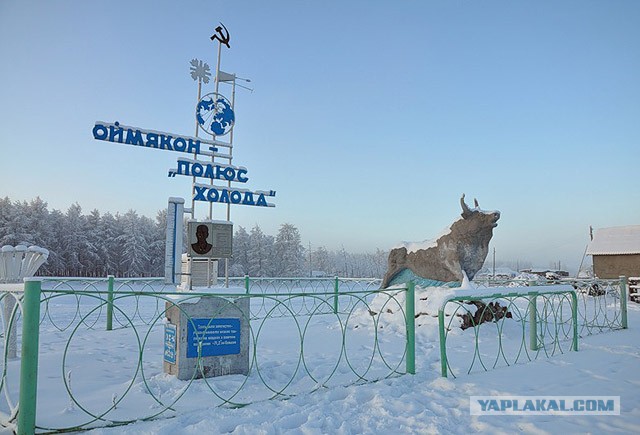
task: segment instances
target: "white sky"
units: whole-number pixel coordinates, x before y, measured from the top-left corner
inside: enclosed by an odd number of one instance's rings
[[[464,191],[470,204],[476,196],[482,208],[503,213],[492,242],[498,259],[530,261],[546,268],[551,261],[578,266],[588,240],[588,228],[639,224],[640,194],[637,183],[640,130],[640,49],[640,3],[634,1],[486,2],[438,1],[268,2],[30,1],[6,0],[0,3],[0,196],[26,201],[40,195],[52,208],[65,209],[76,200],[85,210],[124,212],[131,208],[150,216],[166,206],[168,196],[190,197],[189,177],[166,178],[180,154],[128,147],[92,140],[91,128],[99,120],[193,136],[197,87],[189,74],[189,61],[195,57],[215,66],[215,45],[208,39],[220,21],[231,31],[231,49],[223,48],[222,69],[251,79],[255,92],[237,92],[234,164],[249,168],[247,189],[276,190],[275,209],[234,206],[231,220],[248,228],[257,223],[271,235],[285,222],[297,225],[306,244],[353,251],[387,249],[404,240],[418,241],[435,237],[460,214],[459,197]]]

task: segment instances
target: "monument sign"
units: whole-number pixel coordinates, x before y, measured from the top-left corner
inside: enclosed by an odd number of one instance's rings
[[[237,75],[220,71],[221,46],[229,47],[230,36],[225,26],[221,24],[210,39],[218,42],[218,55],[214,91],[202,95],[202,83],[208,84],[210,74],[208,64],[196,59],[191,60],[190,76],[198,82],[198,97],[195,110],[196,130],[194,136],[190,136],[145,129],[101,121],[96,122],[92,131],[94,139],[121,144],[177,152],[184,155],[177,159],[177,168],[169,170],[168,177],[187,176],[192,178],[192,200],[190,209],[184,208],[184,198],[169,198],[165,252],[165,282],[176,285],[183,284],[182,290],[190,290],[196,276],[196,285],[203,282],[210,285],[214,271],[217,277],[217,259],[224,259],[228,287],[228,260],[232,255],[233,225],[230,221],[230,205],[241,205],[264,207],[275,207],[266,199],[275,196],[276,192],[234,187],[232,183],[245,183],[249,181],[247,167],[232,165],[233,153],[232,132],[236,118],[234,107]],[[204,297],[184,300],[178,297],[176,301],[167,301],[164,337],[164,371],[184,380],[229,374],[247,374],[249,369],[249,298]],[[194,219],[196,202],[209,202],[208,219],[198,221]],[[226,220],[213,220],[213,203],[226,204]],[[182,253],[183,245],[184,215],[187,211],[191,216],[186,233],[187,251],[185,260]],[[230,100],[219,92],[219,82],[232,84],[232,95]],[[210,135],[207,139],[199,137],[200,130]],[[219,139],[224,136],[230,137],[228,142]],[[245,293],[241,287],[237,293]]]

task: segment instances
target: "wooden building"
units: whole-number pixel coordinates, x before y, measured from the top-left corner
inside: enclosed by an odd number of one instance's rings
[[[596,277],[606,279],[615,279],[621,276],[632,277],[640,277],[640,225],[631,225],[633,226],[614,227],[595,229],[592,235],[592,239],[587,249],[587,255],[593,256],[593,269]]]

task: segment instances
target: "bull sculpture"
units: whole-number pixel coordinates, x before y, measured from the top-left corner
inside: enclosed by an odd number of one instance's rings
[[[480,210],[477,200],[474,200],[475,209],[470,209],[464,201],[464,193],[460,200],[462,209],[461,218],[454,222],[451,226],[448,233],[442,236],[432,243],[430,247],[409,252],[405,246],[392,249],[389,255],[387,271],[383,279],[382,288],[405,281],[400,276],[403,271],[408,270],[419,277],[429,280],[444,282],[462,282],[464,270],[470,281],[482,267],[488,253],[488,247],[501,212],[495,211],[488,212]]]

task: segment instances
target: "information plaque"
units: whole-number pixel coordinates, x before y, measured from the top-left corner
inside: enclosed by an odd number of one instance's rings
[[[228,355],[235,355],[240,353],[240,319],[226,318],[192,318],[187,325],[187,358],[198,358],[198,349],[201,348],[200,355],[202,357]]]
[[[176,343],[177,329],[176,325],[170,324],[165,324],[164,335],[164,361],[165,361],[171,364],[176,364]]]

